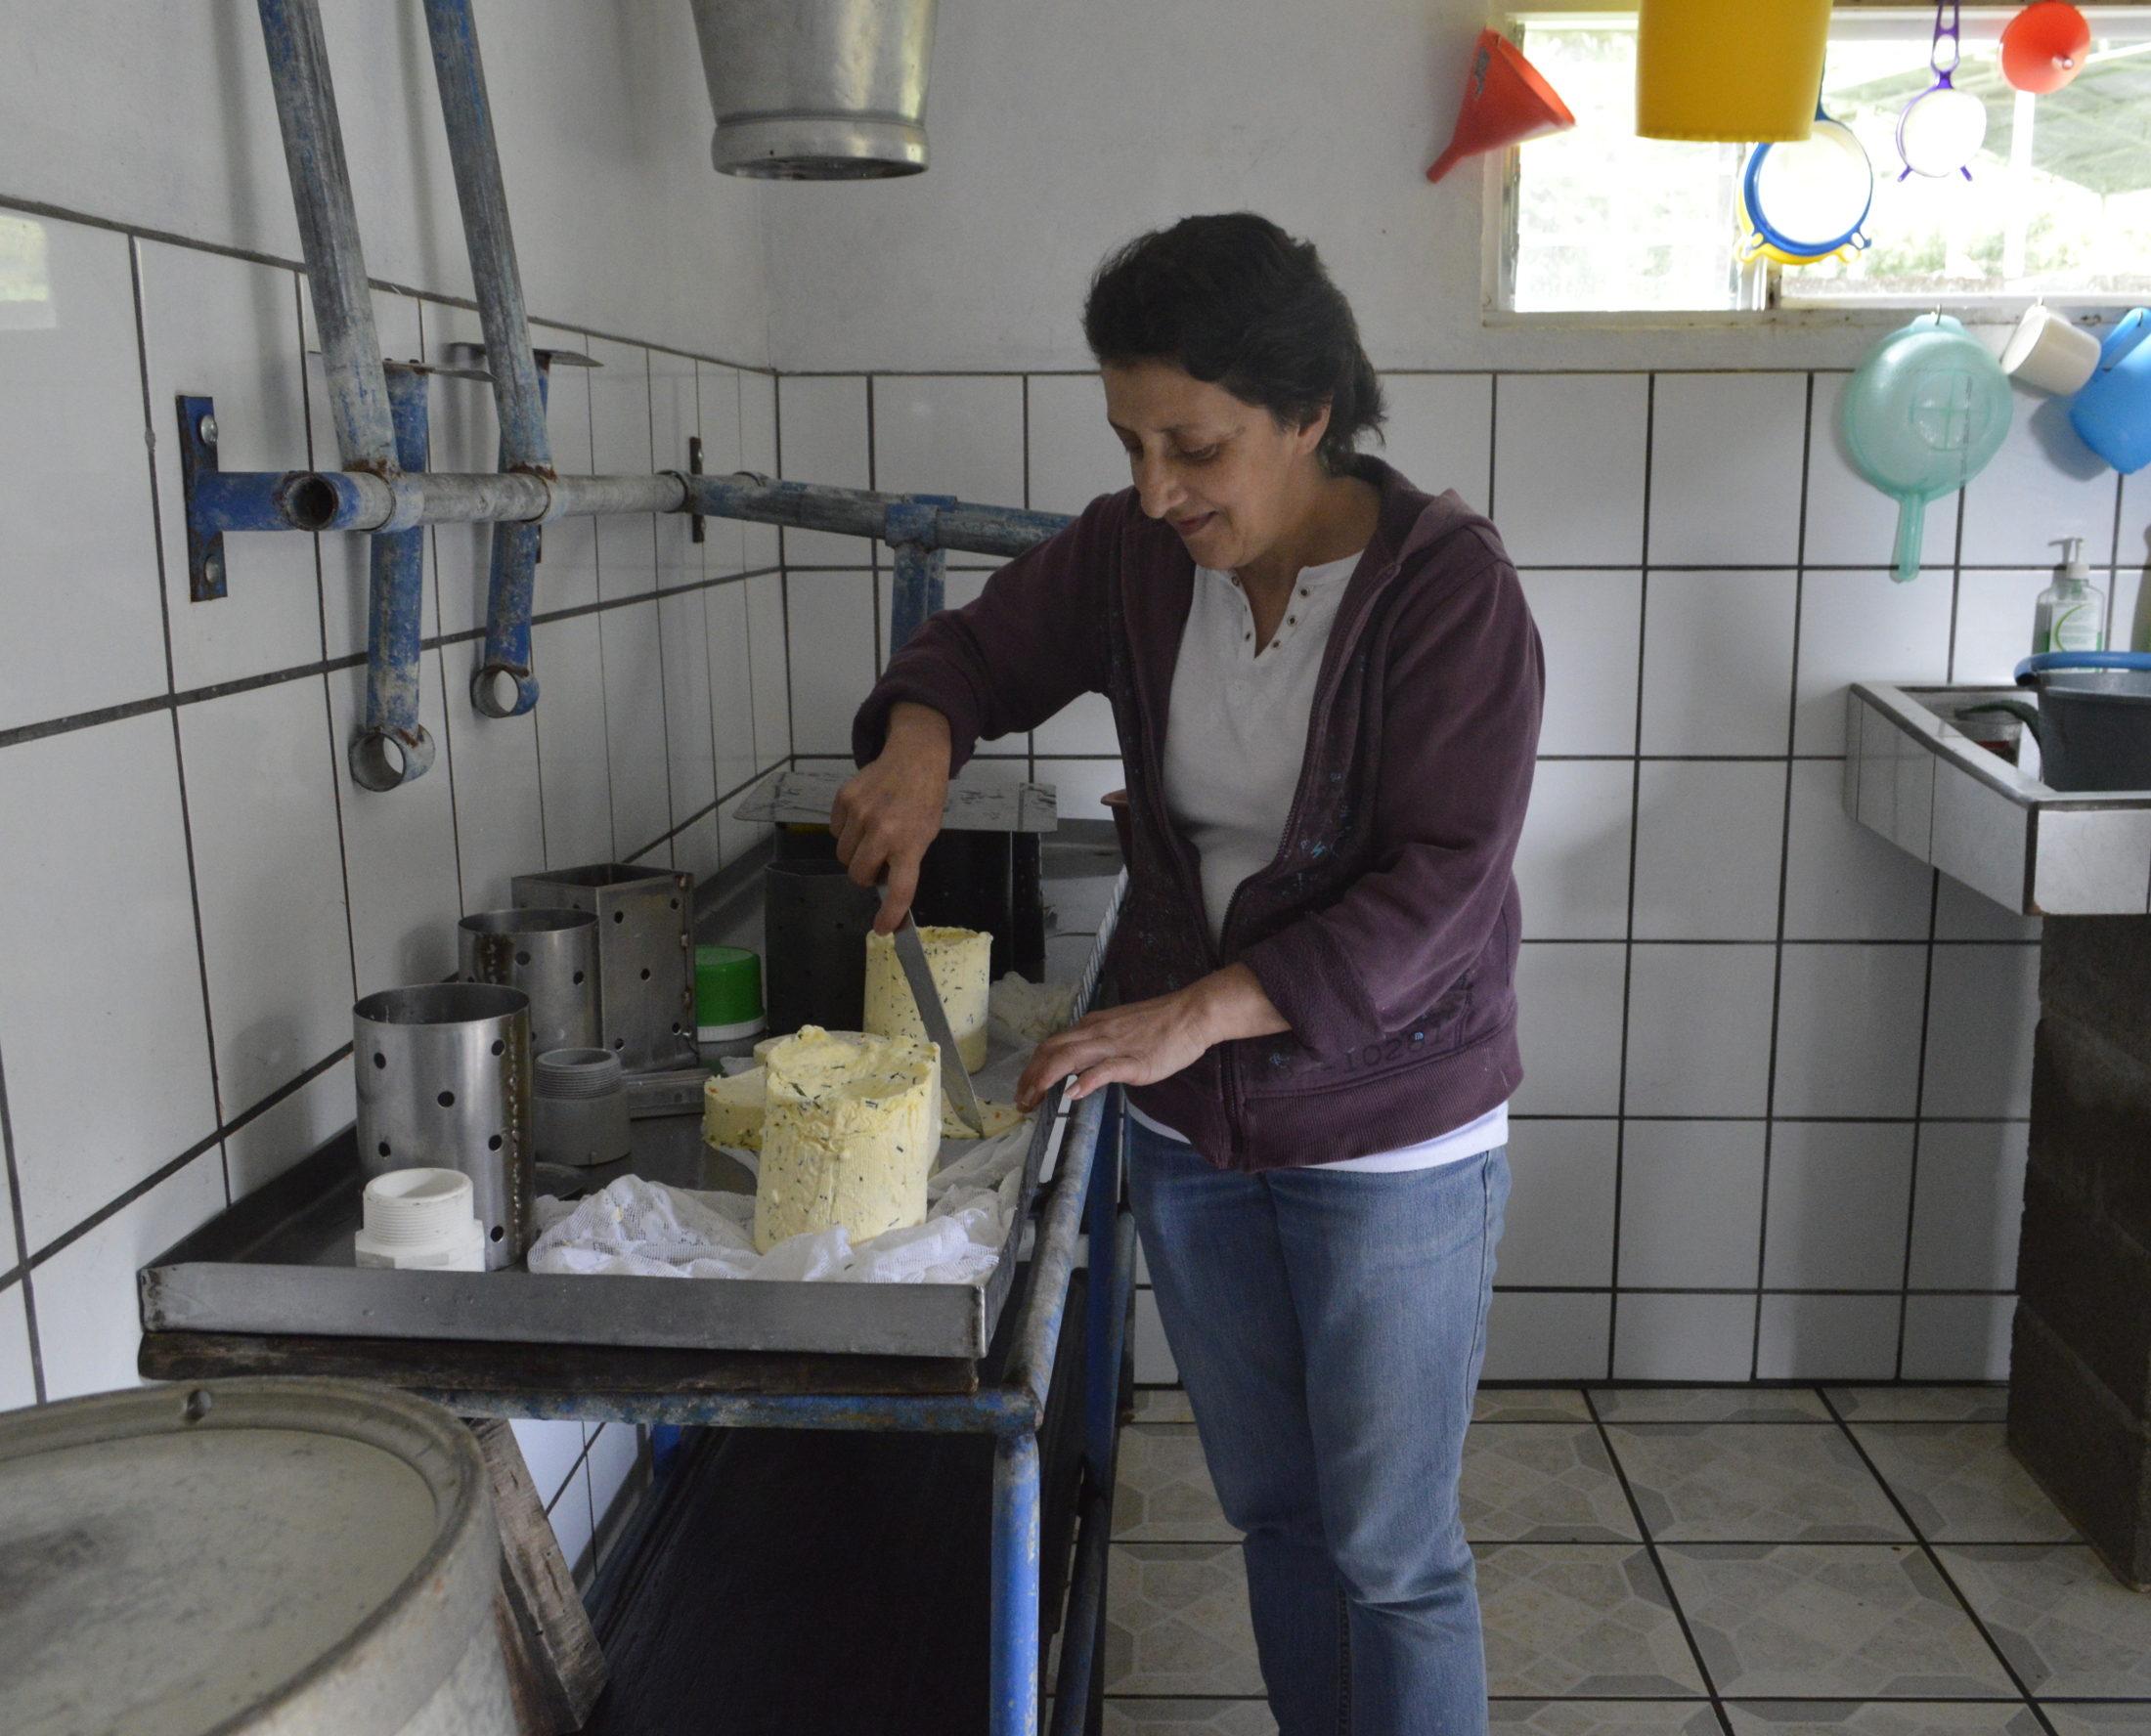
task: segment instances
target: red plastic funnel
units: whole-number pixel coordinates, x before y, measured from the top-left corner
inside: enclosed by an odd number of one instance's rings
[[[2083,14],[2065,0],[2038,0],[2010,22],[2001,34],[1999,60],[2004,78],[2014,89],[2034,94],[2049,94],[2069,84],[2082,69],[2091,46],[2091,30]]]
[[[1427,171],[1428,181],[1438,182],[1462,158],[1573,128],[1575,117],[1552,87],[1510,41],[1490,28],[1480,34],[1451,143],[1436,162]]]

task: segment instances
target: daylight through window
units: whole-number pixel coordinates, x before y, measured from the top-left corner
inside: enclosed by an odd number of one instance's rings
[[[1578,116],[1575,130],[1521,147],[1509,181],[1502,303],[1517,311],[1734,310],[1767,305],[1929,304],[2038,296],[2129,304],[2151,297],[2151,12],[2086,9],[2096,37],[2087,65],[2062,91],[2037,98],[2013,91],[1998,70],[1997,36],[2013,11],[1965,11],[1958,85],[1987,106],[1987,139],[1964,176],[1903,175],[1896,127],[1907,103],[1929,87],[1932,16],[1842,17],[1834,22],[1822,94],[1823,111],[1852,128],[1875,170],[1874,202],[1864,229],[1870,244],[1848,260],[1783,269],[1774,285],[1765,263],[1740,264],[1738,194],[1748,147],[1639,140],[1634,134],[1635,15],[1527,17],[1517,22],[1525,51]]]

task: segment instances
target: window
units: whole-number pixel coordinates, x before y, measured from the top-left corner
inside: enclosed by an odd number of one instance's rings
[[[1737,194],[1748,147],[1639,140],[1634,134],[1635,15],[1528,14],[1513,22],[1526,53],[1577,115],[1577,128],[1508,152],[1498,305],[1523,313],[1963,304],[2048,296],[2078,304],[2151,301],[2151,9],[2085,8],[2095,36],[2088,64],[2066,88],[2037,99],[2012,90],[1998,71],[1998,38],[2015,8],[1962,13],[1962,61],[1953,82],[1986,102],[1989,128],[1969,178],[1900,177],[1895,128],[1906,103],[1929,86],[1933,10],[1837,13],[1822,91],[1824,110],[1856,133],[1875,171],[1874,204],[1865,228],[1872,245],[1850,261],[1797,267],[1738,262]]]

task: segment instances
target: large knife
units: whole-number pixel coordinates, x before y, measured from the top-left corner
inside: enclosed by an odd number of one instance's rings
[[[941,1048],[943,1087],[960,1118],[982,1139],[985,1135],[985,1118],[967,1069],[960,1055],[912,914],[908,911],[892,937],[927,1034]]]

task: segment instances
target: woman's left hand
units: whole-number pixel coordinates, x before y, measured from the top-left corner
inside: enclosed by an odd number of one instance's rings
[[[1291,1027],[1268,999],[1253,972],[1245,965],[1234,965],[1175,993],[1096,1013],[1041,1043],[1017,1087],[1017,1107],[1027,1112],[1036,1107],[1055,1081],[1076,1077],[1066,1096],[1075,1102],[1112,1083],[1147,1085],[1182,1070],[1219,1041],[1283,1032]]]

